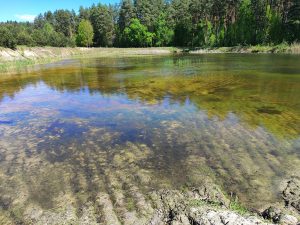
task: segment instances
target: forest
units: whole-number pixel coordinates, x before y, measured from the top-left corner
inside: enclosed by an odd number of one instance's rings
[[[92,47],[155,47],[168,46],[197,47],[244,46],[251,45],[270,45],[282,43],[292,43],[300,40],[300,0],[133,0],[123,0],[117,5],[94,4],[90,7],[80,7],[78,12],[60,9],[53,12],[49,11],[39,14],[32,23],[26,22],[9,21],[0,23],[0,46],[14,49],[17,45],[37,46],[73,47],[77,46]]]

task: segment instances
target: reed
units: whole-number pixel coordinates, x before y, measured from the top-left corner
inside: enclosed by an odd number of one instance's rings
[[[296,43],[291,44],[290,48],[291,52],[291,53],[296,54],[300,54],[300,43],[294,42]]]

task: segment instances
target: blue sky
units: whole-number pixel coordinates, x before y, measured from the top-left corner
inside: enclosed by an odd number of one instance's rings
[[[73,9],[77,12],[80,6],[90,6],[94,3],[96,4],[100,2],[104,4],[105,3],[118,3],[119,0],[65,0],[0,0],[0,21],[14,20],[19,21],[26,21],[31,20],[37,15],[42,12],[48,11],[49,10],[53,11],[57,9]]]

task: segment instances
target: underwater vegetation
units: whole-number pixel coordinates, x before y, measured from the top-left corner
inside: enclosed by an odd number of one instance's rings
[[[178,190],[201,186],[205,181],[220,185],[226,193],[235,193],[242,205],[235,202],[229,207],[241,213],[245,213],[245,207],[257,209],[277,202],[281,182],[290,176],[299,175],[300,167],[300,126],[300,83],[299,64],[295,56],[265,55],[202,55],[198,56],[184,56],[76,59],[58,64],[50,64],[39,70],[0,77],[0,220],[40,224],[68,221],[72,222],[85,218],[91,224],[104,221],[130,223],[137,220],[145,221],[154,210],[152,190],[173,189]]]
[[[287,60],[288,71],[280,75],[281,68],[268,68],[275,65],[269,65],[269,56],[265,56],[265,61],[262,67],[255,70],[249,65],[244,65],[245,61],[260,56],[241,56],[241,62],[233,57],[229,63],[217,61],[220,56],[216,56],[216,62],[208,62],[204,60],[214,60],[210,57],[204,56],[184,57],[147,57],[143,59],[132,58],[118,59],[102,59],[89,61],[86,66],[85,61],[74,64],[69,64],[45,69],[41,72],[24,73],[17,76],[1,77],[1,84],[0,97],[13,96],[29,84],[36,84],[41,82],[58,91],[73,92],[79,92],[83,89],[87,89],[91,93],[100,93],[107,96],[118,94],[125,94],[128,99],[135,100],[147,104],[160,104],[167,99],[171,103],[184,105],[187,101],[195,106],[200,110],[205,110],[210,117],[216,116],[221,119],[225,119],[229,113],[234,113],[242,121],[253,127],[262,126],[274,134],[285,137],[298,137],[300,132],[300,107],[299,74],[297,74],[297,65],[288,63],[293,59]],[[276,58],[281,56],[272,56]]]

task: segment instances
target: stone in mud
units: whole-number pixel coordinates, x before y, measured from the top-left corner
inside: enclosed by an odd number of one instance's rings
[[[275,223],[279,223],[281,220],[282,214],[281,210],[275,207],[272,206],[270,207],[263,212],[262,215],[264,219],[271,220]]]
[[[190,225],[190,223],[189,219],[186,215],[182,214],[180,215],[179,215],[174,218],[170,221],[170,225]]]
[[[297,225],[298,223],[298,219],[294,216],[286,214],[286,209],[276,208],[278,207],[271,206],[262,213],[262,215],[264,219],[272,221],[277,224],[288,225]]]
[[[300,213],[300,178],[294,177],[294,178],[287,182],[287,186],[286,187],[283,191],[282,196],[285,201],[287,207],[291,207],[290,206],[294,208]]]
[[[156,204],[157,209],[149,223],[152,225],[169,224],[173,225],[182,224],[195,224],[212,225],[210,224],[219,225],[238,225],[242,224],[247,225],[267,225],[267,223],[255,216],[247,215],[243,216],[227,208],[223,198],[216,199],[215,196],[222,196],[222,193],[212,196],[206,194],[211,192],[209,186],[205,192],[202,188],[188,192],[183,192],[167,190],[164,190],[154,193],[152,197]],[[217,208],[215,204],[219,205]]]

